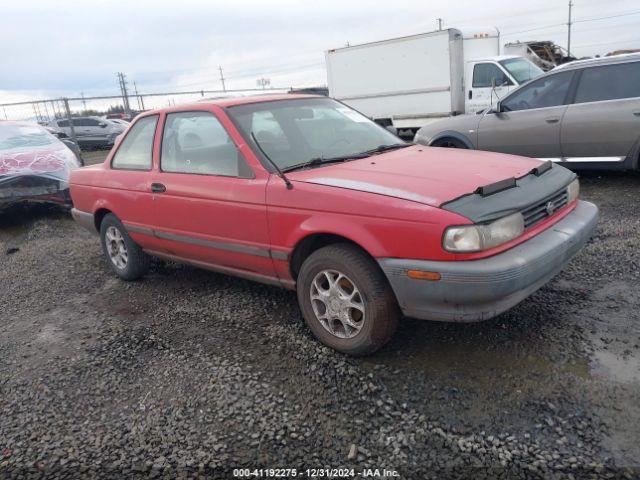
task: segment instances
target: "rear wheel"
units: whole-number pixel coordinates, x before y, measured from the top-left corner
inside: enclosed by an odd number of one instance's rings
[[[137,279],[145,274],[149,266],[150,258],[131,238],[123,225],[115,215],[111,214],[107,214],[102,221],[100,227],[100,233],[103,252],[109,266],[116,274],[120,278],[128,281]]]
[[[385,277],[373,260],[357,247],[347,244],[336,244],[319,249],[308,257],[303,264],[297,282],[298,301],[306,322],[317,338],[331,348],[350,355],[365,355],[373,352],[388,342],[396,328],[399,316],[399,309],[393,293]]]
[[[457,139],[450,137],[446,137],[437,140],[431,144],[435,147],[454,148],[467,149],[467,146],[461,141]]]

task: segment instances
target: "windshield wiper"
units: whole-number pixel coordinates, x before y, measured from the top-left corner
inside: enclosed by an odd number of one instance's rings
[[[287,167],[282,169],[283,172],[287,172],[291,171],[324,164],[342,162],[350,160],[366,158],[374,154],[396,149],[403,148],[413,145],[413,143],[394,144],[380,145],[372,149],[348,155],[324,158],[324,157],[313,158],[307,161]]]
[[[359,154],[366,155],[370,155],[383,152],[397,149],[404,148],[414,145],[413,143],[406,142],[408,143],[386,144],[380,145],[373,149],[362,152]]]
[[[354,159],[366,158],[369,154],[355,153],[357,154],[350,155],[331,157],[326,158],[322,157],[313,158],[305,162],[300,163],[289,166],[282,169],[283,172],[287,172],[295,170],[302,169],[309,167],[321,165],[331,163],[335,163],[342,162]]]

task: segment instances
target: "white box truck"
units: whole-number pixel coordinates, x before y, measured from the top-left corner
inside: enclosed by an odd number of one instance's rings
[[[326,56],[329,95],[347,104],[385,126],[393,126],[409,135],[428,123],[442,117],[475,112],[494,105],[511,90],[543,72],[529,60],[516,56],[499,56],[500,47],[499,32],[494,28],[462,30],[451,28],[432,32],[328,50]]]

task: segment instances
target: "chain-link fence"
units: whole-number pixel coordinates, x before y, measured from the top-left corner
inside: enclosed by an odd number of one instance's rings
[[[0,120],[8,120],[33,122],[59,130],[62,125],[65,133],[75,141],[77,141],[79,117],[100,117],[106,119],[119,119],[130,120],[141,112],[152,109],[201,101],[208,99],[232,96],[239,96],[260,93],[285,93],[293,90],[290,88],[261,88],[257,89],[227,90],[200,90],[196,91],[135,94],[125,97],[118,95],[111,96],[60,98],[9,103],[0,104]],[[86,146],[80,141],[80,147]]]

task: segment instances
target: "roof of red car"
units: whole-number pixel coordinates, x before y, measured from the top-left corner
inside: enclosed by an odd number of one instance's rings
[[[272,94],[268,95],[256,95],[236,97],[229,97],[208,99],[192,103],[181,104],[173,106],[149,110],[140,115],[146,116],[152,114],[156,114],[160,112],[169,112],[182,111],[191,107],[196,106],[215,105],[221,107],[227,107],[248,104],[284,100],[288,100],[308,98],[328,98],[321,95],[303,94]]]
[[[206,101],[201,103],[209,103],[224,107],[253,103],[257,103],[282,100],[320,97],[319,95],[303,94],[275,94],[271,95],[256,95],[240,97],[226,98],[214,99],[210,101]]]

